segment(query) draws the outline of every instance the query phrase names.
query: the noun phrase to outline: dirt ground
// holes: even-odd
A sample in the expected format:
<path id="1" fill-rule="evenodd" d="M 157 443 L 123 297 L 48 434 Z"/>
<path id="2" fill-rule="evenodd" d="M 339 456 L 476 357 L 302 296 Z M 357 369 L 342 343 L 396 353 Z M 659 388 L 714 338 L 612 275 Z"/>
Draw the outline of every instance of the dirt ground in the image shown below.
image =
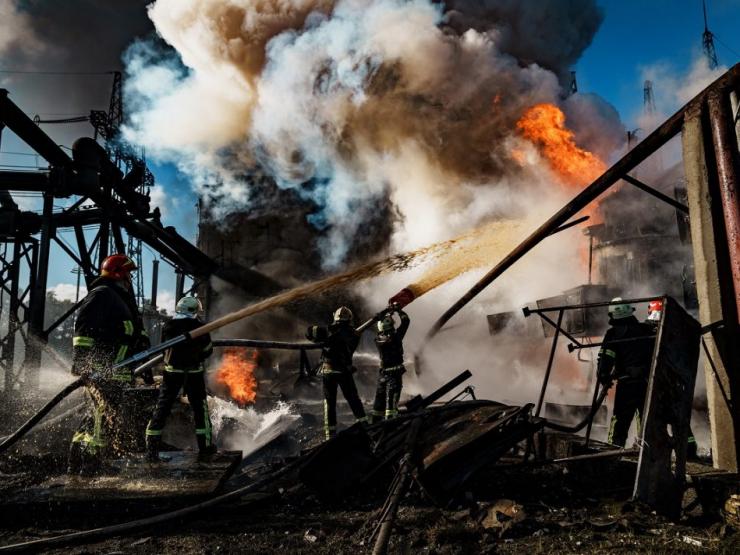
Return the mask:
<path id="1" fill-rule="evenodd" d="M 604 551 L 623 553 L 740 553 L 740 536 L 715 516 L 703 514 L 701 506 L 694 507 L 674 523 L 628 501 L 634 462 L 590 462 L 554 467 L 525 467 L 502 463 L 475 478 L 450 507 L 435 507 L 418 487 L 413 487 L 402 503 L 390 545 L 389 553 L 467 554 L 472 553 L 590 553 Z M 194 518 L 83 546 L 54 549 L 49 553 L 265 553 L 358 554 L 372 551 L 368 537 L 385 493 L 380 489 L 363 491 L 332 506 L 322 502 L 304 488 L 288 479 L 280 493 L 268 498 L 256 495 L 212 509 Z M 141 515 L 128 514 L 122 519 L 84 514 L 78 518 L 70 515 L 63 519 L 39 519 L 35 524 L 16 528 L 5 526 L 0 532 L 0 543 L 4 545 L 124 521 Z M 685 500 L 688 506 L 694 498 L 689 489 Z"/>

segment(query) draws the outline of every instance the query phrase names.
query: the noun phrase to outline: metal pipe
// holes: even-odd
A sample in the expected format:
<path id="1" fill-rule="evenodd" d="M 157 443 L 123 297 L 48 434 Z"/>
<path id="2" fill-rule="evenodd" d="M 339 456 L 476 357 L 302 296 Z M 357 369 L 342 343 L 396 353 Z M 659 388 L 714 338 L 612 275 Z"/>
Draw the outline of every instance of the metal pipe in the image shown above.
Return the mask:
<path id="1" fill-rule="evenodd" d="M 606 191 L 616 182 L 680 132 L 686 110 L 704 101 L 709 93 L 716 89 L 724 89 L 737 83 L 740 78 L 740 64 L 736 64 L 729 70 L 678 111 L 568 203 L 531 234 L 483 277 L 465 294 L 440 316 L 427 334 L 427 340 L 431 339 L 457 312 L 537 245 L 552 232 Z"/>
<path id="2" fill-rule="evenodd" d="M 550 307 L 537 308 L 531 309 L 527 307 L 523 308 L 524 316 L 527 317 L 531 314 L 536 314 L 548 312 L 554 312 L 562 310 L 567 310 L 602 307 L 617 304 L 635 304 L 653 301 L 662 297 L 662 295 L 655 295 L 655 296 L 614 301 L 607 301 L 574 305 L 565 305 Z"/>
<path id="3" fill-rule="evenodd" d="M 733 125 L 729 99 L 725 91 L 712 91 L 707 100 L 710 125 L 716 160 L 718 182 L 729 251 L 729 258 L 734 290 L 736 312 L 735 314 L 736 322 L 740 323 L 740 196 L 738 192 L 738 146 Z"/>
<path id="4" fill-rule="evenodd" d="M 629 175 L 625 175 L 622 179 L 639 189 L 664 202 L 672 206 L 676 209 L 688 215 L 689 211 L 687 206 L 668 196 L 660 192 L 641 181 Z"/>
<path id="5" fill-rule="evenodd" d="M 552 231 L 550 235 L 554 235 L 561 232 L 566 230 L 579 224 L 588 221 L 590 218 L 590 216 L 584 216 L 579 218 L 578 218 L 567 223 L 559 227 Z"/>
<path id="6" fill-rule="evenodd" d="M 557 323 L 555 327 L 555 331 L 549 356 L 545 375 L 543 381 L 535 412 L 535 417 L 539 417 L 544 400 L 545 393 L 548 385 L 558 341 L 563 318 L 564 312 L 562 309 L 558 315 Z"/>
<path id="7" fill-rule="evenodd" d="M 588 447 L 590 441 L 591 431 L 592 431 L 593 419 L 589 421 L 587 427 L 585 437 L 584 447 Z M 593 395 L 591 407 L 593 407 L 596 403 L 598 398 L 599 388 L 599 384 L 598 380 L 594 380 L 596 381 Z"/>
<path id="8" fill-rule="evenodd" d="M 297 342 L 286 342 L 262 340 L 242 339 L 214 339 L 212 342 L 214 347 L 246 347 L 267 349 L 300 350 L 321 349 L 324 345 L 319 343 Z"/>
<path id="9" fill-rule="evenodd" d="M 49 191 L 44 193 L 43 215 L 38 257 L 34 283 L 32 288 L 29 303 L 29 320 L 28 327 L 29 335 L 38 338 L 45 345 L 44 330 L 46 293 L 50 256 L 51 241 L 55 234 L 55 230 L 52 222 L 54 195 Z M 41 352 L 38 345 L 31 342 L 26 345 L 26 359 L 25 363 L 27 375 L 27 385 L 32 390 L 38 389 L 40 376 Z"/>
<path id="10" fill-rule="evenodd" d="M 9 99 L 7 89 L 0 89 L 0 120 L 22 140 L 42 156 L 52 165 L 71 167 L 72 161 L 70 157 L 17 106 Z"/>
<path id="11" fill-rule="evenodd" d="M 49 174 L 45 172 L 17 171 L 6 171 L 0 171 L 0 188 L 3 189 L 27 192 L 43 192 L 49 189 Z"/>
<path id="12" fill-rule="evenodd" d="M 594 348 L 604 345 L 603 341 L 596 343 L 591 343 L 583 344 L 579 343 L 575 345 L 569 345 L 568 348 L 569 352 L 573 352 L 575 350 Z M 654 334 L 649 336 L 643 336 L 632 338 L 625 339 L 611 340 L 607 343 L 610 345 L 614 344 L 625 343 L 635 341 L 641 341 L 647 339 L 652 339 L 656 337 Z"/>
<path id="13" fill-rule="evenodd" d="M 151 287 L 150 304 L 152 308 L 156 310 L 157 306 L 158 281 L 159 265 L 159 260 L 155 259 L 152 262 L 152 280 Z"/>

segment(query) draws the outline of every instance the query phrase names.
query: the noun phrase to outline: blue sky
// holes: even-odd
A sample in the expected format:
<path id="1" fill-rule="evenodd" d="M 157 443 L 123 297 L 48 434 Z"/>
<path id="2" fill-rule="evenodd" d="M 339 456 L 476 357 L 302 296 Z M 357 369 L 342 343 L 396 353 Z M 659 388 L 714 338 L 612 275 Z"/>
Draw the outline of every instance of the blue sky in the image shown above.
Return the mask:
<path id="1" fill-rule="evenodd" d="M 697 0 L 603 0 L 598 3 L 605 9 L 605 19 L 593 42 L 575 67 L 580 91 L 597 93 L 616 107 L 628 128 L 636 127 L 636 119 L 642 109 L 642 73 L 645 68 L 659 64 L 665 65 L 676 74 L 683 74 L 702 51 L 702 33 L 704 29 L 701 1 Z M 740 59 L 740 0 L 708 0 L 708 17 L 710 29 L 717 35 L 716 50 L 720 64 L 731 66 Z M 656 98 L 667 93 L 657 81 L 654 86 Z"/>
<path id="2" fill-rule="evenodd" d="M 667 112 L 678 107 L 671 104 L 672 91 L 666 89 L 675 85 L 701 55 L 701 37 L 704 26 L 700 0 L 655 0 L 648 2 L 633 0 L 602 0 L 598 3 L 605 9 L 605 19 L 592 44 L 575 67 L 580 91 L 596 93 L 616 107 L 628 129 L 639 127 L 637 120 L 642 110 L 642 85 L 647 70 L 657 68 L 670 79 L 655 82 L 654 89 L 658 106 Z M 196 231 L 196 198 L 185 179 L 171 165 L 150 164 L 159 186 L 155 191 L 154 199 L 162 204 L 164 225 L 174 225 L 187 239 L 194 240 Z M 730 66 L 740 59 L 740 0 L 710 0 L 708 5 L 709 27 L 717 35 L 716 50 L 721 65 Z M 54 253 L 49 278 L 49 287 L 74 283 L 74 277 L 70 272 L 74 264 L 57 249 Z M 164 267 L 160 280 L 160 292 L 171 293 L 174 289 L 174 274 Z M 2 145 L 2 152 L 22 151 L 25 147 L 5 132 Z M 28 164 L 31 158 L 0 153 L 0 164 Z M 58 112 L 86 113 L 91 106 L 73 106 L 67 97 Z M 49 112 L 52 107 L 27 105 L 15 95 L 14 100 L 30 113 Z M 148 287 L 152 256 L 148 251 L 145 255 L 145 279 Z M 86 126 L 79 129 L 78 135 L 90 133 Z M 108 99 L 101 97 L 101 105 L 94 108 L 103 108 Z M 55 129 L 46 126 L 46 131 L 54 136 Z M 8 82 L 2 86 L 13 87 Z"/>

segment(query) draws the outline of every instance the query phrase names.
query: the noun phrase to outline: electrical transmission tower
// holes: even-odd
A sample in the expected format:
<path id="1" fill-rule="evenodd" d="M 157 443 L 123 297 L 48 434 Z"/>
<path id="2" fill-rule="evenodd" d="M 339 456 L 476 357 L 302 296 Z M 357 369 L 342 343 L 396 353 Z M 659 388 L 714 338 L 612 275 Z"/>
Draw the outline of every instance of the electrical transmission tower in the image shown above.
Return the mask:
<path id="1" fill-rule="evenodd" d="M 647 79 L 644 83 L 643 93 L 644 113 L 649 116 L 653 116 L 656 111 L 653 88 L 653 82 Z"/>
<path id="2" fill-rule="evenodd" d="M 702 36 L 703 48 L 704 53 L 707 58 L 709 67 L 711 69 L 716 69 L 718 66 L 718 61 L 715 49 L 713 33 L 708 29 L 706 5 L 706 1 L 703 0 L 703 12 L 705 28 Z"/>
<path id="3" fill-rule="evenodd" d="M 150 189 L 154 184 L 154 178 L 147 167 L 143 150 L 137 152 L 133 146 L 123 141 L 120 135 L 122 126 L 124 122 L 124 111 L 122 89 L 123 82 L 121 72 L 115 71 L 113 75 L 113 80 L 108 112 L 91 110 L 90 121 L 95 130 L 95 138 L 101 137 L 105 142 L 105 148 L 111 160 L 121 169 L 124 174 L 134 177 L 128 180 L 127 186 L 131 189 L 148 197 Z M 134 274 L 136 282 L 135 287 L 137 300 L 141 306 L 144 301 L 144 276 L 142 261 L 142 241 L 129 235 L 127 245 L 127 255 L 134 260 L 139 270 Z M 106 254 L 113 249 L 105 249 Z M 100 258 L 102 263 L 103 254 Z"/>
<path id="4" fill-rule="evenodd" d="M 570 78 L 569 89 L 568 94 L 571 95 L 578 92 L 578 88 L 576 78 L 576 71 L 571 70 L 570 73 Z"/>

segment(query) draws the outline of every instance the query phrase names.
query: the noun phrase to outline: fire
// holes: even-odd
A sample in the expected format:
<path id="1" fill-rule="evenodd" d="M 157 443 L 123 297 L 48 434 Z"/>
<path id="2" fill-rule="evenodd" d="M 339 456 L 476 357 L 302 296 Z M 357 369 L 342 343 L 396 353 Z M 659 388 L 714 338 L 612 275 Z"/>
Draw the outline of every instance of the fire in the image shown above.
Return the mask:
<path id="1" fill-rule="evenodd" d="M 252 404 L 256 397 L 256 388 L 257 384 L 254 372 L 258 362 L 259 354 L 256 349 L 228 348 L 224 351 L 220 366 L 216 372 L 216 381 L 228 388 L 229 396 L 240 405 Z"/>
<path id="2" fill-rule="evenodd" d="M 606 167 L 605 163 L 592 153 L 582 149 L 576 145 L 573 132 L 565 126 L 565 115 L 557 106 L 547 103 L 534 105 L 527 110 L 517 123 L 517 127 L 521 132 L 523 136 L 537 146 L 552 168 L 559 176 L 565 184 L 571 185 L 582 186 L 591 182 L 605 171 Z"/>

